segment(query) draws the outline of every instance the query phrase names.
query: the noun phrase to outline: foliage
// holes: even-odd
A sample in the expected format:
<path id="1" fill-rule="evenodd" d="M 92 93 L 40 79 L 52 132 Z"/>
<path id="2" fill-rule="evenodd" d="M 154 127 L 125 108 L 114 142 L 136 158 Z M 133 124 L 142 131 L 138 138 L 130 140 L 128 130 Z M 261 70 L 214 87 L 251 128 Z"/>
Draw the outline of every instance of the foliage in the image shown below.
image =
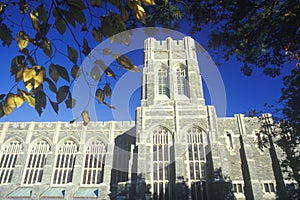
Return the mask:
<path id="1" fill-rule="evenodd" d="M 96 45 L 105 38 L 110 38 L 111 43 L 114 41 L 120 43 L 129 44 L 132 36 L 128 33 L 116 35 L 121 32 L 127 30 L 127 26 L 133 22 L 145 24 L 147 16 L 144 7 L 146 6 L 150 7 L 156 4 L 153 0 L 128 0 L 124 1 L 120 0 L 69 0 L 65 1 L 55 0 L 41 3 L 31 0 L 22 0 L 4 3 L 0 3 L 0 37 L 3 47 L 10 47 L 15 41 L 19 49 L 19 53 L 12 59 L 10 66 L 10 71 L 16 83 L 7 94 L 0 94 L 0 118 L 4 115 L 9 115 L 16 107 L 20 107 L 25 102 L 34 107 L 40 116 L 47 105 L 47 99 L 55 112 L 58 113 L 60 104 L 65 102 L 66 108 L 73 108 L 77 102 L 72 96 L 72 87 L 75 80 L 82 76 L 86 79 L 90 76 L 94 81 L 98 82 L 98 88 L 95 95 L 90 93 L 90 96 L 95 97 L 99 102 L 111 108 L 115 107 L 104 101 L 105 97 L 110 99 L 112 90 L 107 80 L 105 83 L 100 83 L 102 74 L 113 77 L 113 79 L 118 79 L 112 68 L 103 61 L 98 59 L 94 61 L 94 66 L 91 71 L 87 72 L 82 68 L 78 67 L 89 54 L 92 48 L 89 43 Z M 103 51 L 103 56 L 113 56 L 122 69 L 138 72 L 139 70 L 127 56 L 118 53 L 114 53 L 106 47 Z M 58 54 L 67 58 L 72 67 L 65 66 L 59 63 L 54 63 Z M 88 111 L 84 109 L 79 117 L 71 121 L 73 122 L 80 117 L 83 119 L 85 126 L 90 120 Z M 21 19 L 20 23 L 14 19 Z M 20 13 L 15 13 L 18 9 Z M 65 41 L 65 37 L 70 38 Z M 54 93 L 54 99 L 51 93 Z"/>
<path id="2" fill-rule="evenodd" d="M 108 82 L 113 80 L 100 78 L 104 76 L 111 77 L 116 81 L 117 75 L 113 66 L 98 59 L 94 60 L 94 67 L 89 71 L 85 71 L 79 67 L 95 46 L 108 37 L 110 41 L 128 45 L 132 40 L 130 31 L 122 32 L 133 28 L 143 26 L 160 26 L 168 28 L 178 28 L 188 20 L 191 34 L 200 31 L 207 25 L 211 27 L 209 46 L 217 51 L 220 47 L 226 59 L 233 56 L 244 63 L 242 70 L 246 75 L 251 75 L 254 66 L 263 68 L 265 74 L 272 76 L 280 75 L 280 68 L 287 62 L 297 60 L 298 66 L 300 61 L 299 47 L 300 7 L 299 0 L 266 0 L 262 1 L 242 0 L 234 0 L 230 1 L 218 0 L 207 1 L 191 0 L 187 1 L 175 0 L 55 0 L 41 2 L 32 0 L 17 0 L 0 3 L 0 39 L 4 48 L 14 46 L 14 42 L 20 50 L 12 60 L 10 66 L 10 71 L 16 83 L 7 93 L 1 95 L 0 106 L 0 117 L 11 114 L 14 108 L 20 106 L 21 99 L 36 109 L 40 116 L 46 106 L 48 101 L 57 114 L 61 103 L 65 102 L 66 108 L 73 108 L 76 103 L 71 92 L 74 81 L 81 76 L 99 82 L 96 94 L 89 94 L 107 107 L 115 108 L 106 101 L 110 96 L 110 91 Z M 106 48 L 102 51 L 102 56 L 113 56 L 120 68 L 136 72 L 140 71 L 128 57 Z M 65 57 L 69 64 L 62 63 L 58 57 Z"/>
<path id="3" fill-rule="evenodd" d="M 263 73 L 272 77 L 280 75 L 280 71 L 284 64 L 291 61 L 296 60 L 298 66 L 300 66 L 300 19 L 300 0 L 260 0 L 256 1 L 248 0 L 238 0 L 226 1 L 222 0 L 200 1 L 190 1 L 191 5 L 189 11 L 192 24 L 192 31 L 199 31 L 204 24 L 214 23 L 217 28 L 213 30 L 210 35 L 209 46 L 217 50 L 221 50 L 224 54 L 224 58 L 227 59 L 231 56 L 235 56 L 240 61 L 244 63 L 241 69 L 244 74 L 248 76 L 252 73 L 254 67 L 263 68 Z"/>

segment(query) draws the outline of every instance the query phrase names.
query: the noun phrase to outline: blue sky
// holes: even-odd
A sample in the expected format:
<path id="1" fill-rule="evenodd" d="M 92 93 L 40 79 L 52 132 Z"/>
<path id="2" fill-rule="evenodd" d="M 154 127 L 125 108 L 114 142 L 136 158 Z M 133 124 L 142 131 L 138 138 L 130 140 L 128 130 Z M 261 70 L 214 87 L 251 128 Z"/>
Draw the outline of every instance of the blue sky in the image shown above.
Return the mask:
<path id="1" fill-rule="evenodd" d="M 255 70 L 252 76 L 248 77 L 244 76 L 239 69 L 243 65 L 232 58 L 228 61 L 222 60 L 222 51 L 217 54 L 213 56 L 213 60 L 221 64 L 216 69 L 220 74 L 225 87 L 226 101 L 226 113 L 219 111 L 223 109 L 216 105 L 216 109 L 219 116 L 232 116 L 236 113 L 248 112 L 253 108 L 260 110 L 264 109 L 263 105 L 266 103 L 274 105 L 280 96 L 280 89 L 282 85 L 281 77 L 271 78 L 264 75 L 259 69 Z M 1 122 L 10 121 L 69 121 L 78 116 L 75 111 L 74 117 L 72 110 L 65 108 L 64 102 L 59 106 L 60 110 L 58 115 L 53 111 L 49 101 L 46 108 L 41 117 L 39 117 L 36 111 L 25 103 L 21 107 L 16 109 L 8 116 L 3 116 L 0 120 Z M 128 102 L 126 115 L 117 113 L 120 111 L 124 112 L 124 108 L 116 106 L 116 110 L 112 110 L 100 104 L 93 100 L 92 104 L 95 108 L 93 113 L 95 116 L 93 120 L 117 120 L 134 120 L 135 108 L 140 105 L 140 90 L 136 89 L 130 96 Z M 9 68 L 12 58 L 18 54 L 18 48 L 15 40 L 13 41 L 10 48 L 0 46 L 0 57 L 1 63 L 0 72 L 1 76 L 0 83 L 0 94 L 9 92 L 14 84 L 14 77 L 10 76 Z M 134 64 L 142 68 L 143 60 L 143 51 L 141 48 L 127 54 L 132 60 Z M 199 44 L 207 45 L 207 33 L 209 30 L 205 30 L 192 36 Z M 54 63 L 60 64 L 71 70 L 72 65 L 68 59 L 62 56 L 56 56 Z M 204 92 L 207 105 L 212 103 L 210 93 L 204 81 Z M 182 33 L 176 35 L 177 39 L 181 39 L 187 32 L 188 27 L 183 26 L 178 30 Z M 132 79 L 136 81 L 130 84 L 141 85 L 141 74 L 136 74 Z M 124 70 L 114 69 L 119 80 L 125 74 Z M 96 47 L 97 43 L 90 37 L 88 40 L 91 47 Z M 123 89 L 124 95 L 120 92 L 116 94 L 118 98 L 122 99 L 126 94 L 126 88 Z M 118 81 L 109 78 L 104 81 L 111 82 L 112 88 Z M 174 35 L 168 35 L 161 33 L 158 38 L 164 39 L 169 36 L 174 37 Z M 69 35 L 66 33 L 61 39 L 69 42 Z M 118 50 L 126 52 L 126 46 L 117 47 Z M 54 32 L 50 37 L 56 38 L 61 36 Z M 283 72 L 287 73 L 292 65 L 285 67 Z M 59 48 L 66 48 L 64 44 L 60 44 Z M 59 85 L 66 85 L 63 81 Z M 46 66 L 50 63 L 45 60 Z M 43 87 L 49 87 L 45 83 Z M 144 34 L 140 39 L 146 37 Z M 18 85 L 22 88 L 22 83 Z M 121 86 L 119 91 L 123 91 Z M 132 43 L 136 43 L 135 39 Z M 116 115 L 121 116 L 116 118 Z"/>

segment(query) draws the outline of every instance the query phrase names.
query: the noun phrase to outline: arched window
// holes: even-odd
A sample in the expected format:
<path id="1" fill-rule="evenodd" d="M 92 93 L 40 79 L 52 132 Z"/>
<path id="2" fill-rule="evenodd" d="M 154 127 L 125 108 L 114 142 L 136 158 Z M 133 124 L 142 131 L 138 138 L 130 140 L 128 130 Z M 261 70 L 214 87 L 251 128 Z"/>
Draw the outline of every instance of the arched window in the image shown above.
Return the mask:
<path id="1" fill-rule="evenodd" d="M 205 177 L 205 154 L 203 142 L 203 137 L 204 133 L 200 128 L 196 127 L 191 127 L 193 128 L 189 129 L 187 133 L 188 151 L 189 166 L 190 172 L 190 180 L 192 181 L 196 181 L 203 180 Z"/>
<path id="2" fill-rule="evenodd" d="M 83 177 L 82 178 L 82 184 L 99 184 L 103 182 L 104 165 L 106 150 L 106 146 L 102 141 L 98 140 L 96 140 L 91 143 L 87 148 L 85 152 Z"/>
<path id="3" fill-rule="evenodd" d="M 177 82 L 177 94 L 180 95 L 187 95 L 187 84 L 186 69 L 181 67 L 176 70 Z"/>
<path id="4" fill-rule="evenodd" d="M 37 182 L 41 182 L 42 180 L 43 172 L 47 157 L 48 152 L 50 151 L 50 146 L 47 141 L 43 140 L 40 140 L 30 147 L 29 151 L 29 155 L 26 164 L 25 174 L 23 182 L 23 184 L 33 184 Z"/>
<path id="5" fill-rule="evenodd" d="M 78 150 L 78 145 L 72 140 L 66 140 L 59 148 L 56 159 L 55 167 L 54 171 L 53 184 L 65 184 L 69 182 L 72 182 L 74 166 L 75 162 L 76 154 Z"/>
<path id="6" fill-rule="evenodd" d="M 9 183 L 10 183 L 12 179 L 13 173 L 17 158 L 21 151 L 22 151 L 23 147 L 20 141 L 16 140 L 12 140 L 14 141 L 9 142 L 4 148 L 1 153 L 0 172 L 0 184 Z"/>
<path id="7" fill-rule="evenodd" d="M 192 199 L 203 199 L 200 197 L 204 195 L 202 193 L 203 191 L 205 186 L 201 184 L 203 184 L 206 176 L 206 164 L 205 160 L 206 160 L 205 156 L 204 139 L 205 133 L 198 127 L 194 126 L 187 131 L 188 154 L 189 173 L 190 177 L 191 191 Z"/>
<path id="8" fill-rule="evenodd" d="M 168 185 L 170 177 L 173 173 L 169 170 L 173 170 L 170 167 L 171 161 L 175 161 L 172 158 L 173 154 L 171 148 L 172 145 L 173 147 L 173 139 L 171 133 L 166 128 L 162 127 L 159 127 L 153 131 L 153 195 L 158 197 L 156 198 L 161 199 L 166 199 L 169 192 L 168 191 Z"/>
<path id="9" fill-rule="evenodd" d="M 167 69 L 163 68 L 162 68 L 158 70 L 158 94 L 161 95 L 169 95 L 168 82 L 168 74 Z"/>

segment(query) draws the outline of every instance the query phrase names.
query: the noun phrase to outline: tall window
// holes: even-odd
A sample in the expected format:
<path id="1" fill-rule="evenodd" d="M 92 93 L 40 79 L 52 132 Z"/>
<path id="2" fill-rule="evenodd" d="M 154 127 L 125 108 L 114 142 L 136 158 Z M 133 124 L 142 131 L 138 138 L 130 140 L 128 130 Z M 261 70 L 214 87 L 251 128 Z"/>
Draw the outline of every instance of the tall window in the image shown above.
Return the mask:
<path id="1" fill-rule="evenodd" d="M 5 146 L 1 153 L 0 172 L 0 184 L 6 183 L 10 183 L 12 179 L 14 169 L 18 155 L 19 155 L 23 148 L 21 142 L 17 140 L 16 140 L 9 142 L 6 147 Z"/>
<path id="2" fill-rule="evenodd" d="M 72 182 L 73 174 L 74 167 L 76 154 L 78 150 L 78 145 L 72 140 L 66 140 L 60 147 L 57 153 L 58 153 L 56 160 L 55 168 L 54 173 L 53 184 L 65 184 L 69 182 Z"/>
<path id="3" fill-rule="evenodd" d="M 170 147 L 172 146 L 173 141 L 172 136 L 166 128 L 160 127 L 156 129 L 155 129 L 153 133 L 153 192 L 154 198 L 159 199 L 166 199 L 168 194 L 168 186 L 170 173 L 171 174 L 169 170 L 171 157 Z"/>
<path id="4" fill-rule="evenodd" d="M 187 93 L 187 88 L 186 88 L 187 86 L 186 71 L 184 68 L 179 68 L 176 70 L 177 80 L 177 91 L 178 95 L 186 95 Z"/>
<path id="5" fill-rule="evenodd" d="M 82 179 L 82 183 L 85 184 L 99 184 L 103 182 L 104 162 L 105 161 L 106 145 L 102 142 L 98 140 L 91 142 L 91 144 L 87 147 L 85 154 L 84 170 Z"/>
<path id="6" fill-rule="evenodd" d="M 203 137 L 204 133 L 200 128 L 196 127 L 193 127 L 187 131 L 188 154 L 190 176 L 191 188 L 192 199 L 197 199 L 201 198 L 201 186 L 200 181 L 205 180 L 206 172 L 205 154 L 203 142 Z"/>
<path id="7" fill-rule="evenodd" d="M 33 184 L 37 182 L 41 182 L 42 180 L 43 172 L 47 157 L 47 155 L 50 150 L 50 146 L 45 140 L 41 140 L 37 142 L 30 148 L 29 155 L 26 166 L 24 180 L 23 179 L 23 184 Z"/>
<path id="8" fill-rule="evenodd" d="M 163 69 L 163 68 L 158 70 L 158 94 L 161 95 L 168 95 L 168 79 L 167 81 L 168 76 L 167 69 Z"/>

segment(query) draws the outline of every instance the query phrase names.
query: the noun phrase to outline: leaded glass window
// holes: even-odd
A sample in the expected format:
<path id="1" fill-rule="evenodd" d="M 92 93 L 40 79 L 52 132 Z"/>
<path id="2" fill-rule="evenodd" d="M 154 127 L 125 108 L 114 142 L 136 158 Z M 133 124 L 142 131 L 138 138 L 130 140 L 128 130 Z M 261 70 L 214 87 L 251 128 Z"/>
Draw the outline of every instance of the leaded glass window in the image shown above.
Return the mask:
<path id="1" fill-rule="evenodd" d="M 78 150 L 78 145 L 72 140 L 66 140 L 59 148 L 56 159 L 55 167 L 54 171 L 53 184 L 65 184 L 69 182 L 72 182 L 73 174 L 74 167 L 75 163 L 76 154 Z"/>
<path id="2" fill-rule="evenodd" d="M 20 141 L 16 140 L 12 140 L 14 141 L 9 142 L 4 148 L 1 153 L 0 170 L 0 184 L 9 183 L 11 182 L 15 166 L 16 162 L 17 159 L 19 155 L 23 148 L 23 147 Z"/>
<path id="3" fill-rule="evenodd" d="M 87 184 L 91 185 L 92 184 L 99 184 L 103 182 L 104 165 L 106 150 L 106 146 L 102 141 L 98 140 L 91 142 L 90 144 L 87 148 L 85 152 L 84 167 L 83 175 L 82 180 L 82 184 Z"/>
<path id="4" fill-rule="evenodd" d="M 50 150 L 50 146 L 48 142 L 44 140 L 39 140 L 41 141 L 38 141 L 30 147 L 29 154 L 26 164 L 25 175 L 23 180 L 23 184 L 34 184 L 42 181 L 43 171 L 44 173 L 44 167 L 47 159 L 47 155 Z"/>
<path id="5" fill-rule="evenodd" d="M 163 69 L 163 68 L 158 70 L 158 94 L 161 95 L 168 95 L 168 74 L 167 69 Z"/>
<path id="6" fill-rule="evenodd" d="M 187 95 L 187 82 L 186 73 L 186 69 L 182 68 L 178 68 L 176 71 L 177 81 L 177 91 L 178 95 Z"/>

